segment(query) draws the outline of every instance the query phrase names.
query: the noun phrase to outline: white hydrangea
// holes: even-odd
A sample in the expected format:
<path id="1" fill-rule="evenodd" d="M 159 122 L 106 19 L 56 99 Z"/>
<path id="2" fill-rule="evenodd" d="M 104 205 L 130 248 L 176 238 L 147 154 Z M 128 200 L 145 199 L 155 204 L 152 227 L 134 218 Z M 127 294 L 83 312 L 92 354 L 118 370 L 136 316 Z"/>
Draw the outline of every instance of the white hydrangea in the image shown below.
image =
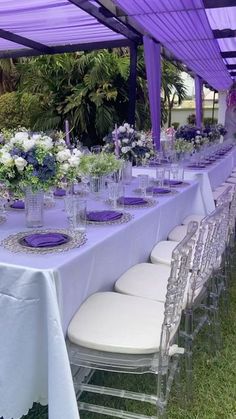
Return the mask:
<path id="1" fill-rule="evenodd" d="M 19 132 L 15 133 L 14 139 L 18 142 L 19 141 L 23 141 L 28 139 L 29 137 L 27 130 L 26 132 Z"/>
<path id="2" fill-rule="evenodd" d="M 122 143 L 127 144 L 129 143 L 129 139 L 128 138 L 124 138 L 123 140 L 122 138 Z"/>
<path id="3" fill-rule="evenodd" d="M 130 124 L 128 123 L 124 123 L 124 125 L 123 125 L 125 129 L 129 130 L 130 128 Z"/>
<path id="4" fill-rule="evenodd" d="M 80 162 L 80 158 L 76 157 L 78 156 L 72 155 L 68 160 L 69 165 L 72 167 L 76 167 L 78 166 Z"/>
<path id="5" fill-rule="evenodd" d="M 137 143 L 138 146 L 142 147 L 143 146 L 143 142 L 140 140 L 138 140 Z"/>
<path id="6" fill-rule="evenodd" d="M 82 152 L 76 148 L 74 148 L 72 152 L 73 155 L 77 157 L 80 157 L 82 154 Z"/>
<path id="7" fill-rule="evenodd" d="M 134 133 L 134 129 L 133 128 L 129 128 L 128 131 L 131 135 L 132 134 Z"/>
<path id="8" fill-rule="evenodd" d="M 34 147 L 36 143 L 35 139 L 31 138 L 31 139 L 26 138 L 28 139 L 24 139 L 22 142 L 23 149 L 26 153 L 27 152 Z"/>
<path id="9" fill-rule="evenodd" d="M 37 141 L 38 144 L 42 145 L 44 149 L 49 150 L 53 147 L 53 142 L 52 138 L 47 136 L 42 136 L 44 137 L 39 138 Z"/>

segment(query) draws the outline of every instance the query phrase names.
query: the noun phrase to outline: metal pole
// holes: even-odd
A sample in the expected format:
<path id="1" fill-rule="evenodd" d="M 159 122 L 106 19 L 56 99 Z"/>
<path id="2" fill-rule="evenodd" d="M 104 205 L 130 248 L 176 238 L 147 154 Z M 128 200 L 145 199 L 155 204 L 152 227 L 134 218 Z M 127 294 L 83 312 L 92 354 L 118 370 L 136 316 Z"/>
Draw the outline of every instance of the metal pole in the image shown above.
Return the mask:
<path id="1" fill-rule="evenodd" d="M 212 115 L 212 126 L 214 124 L 214 120 L 215 106 L 215 93 L 216 93 L 214 89 L 213 100 Z"/>
<path id="2" fill-rule="evenodd" d="M 128 116 L 128 120 L 129 124 L 134 125 L 135 125 L 135 119 L 136 99 L 137 79 L 137 45 L 133 43 L 130 47 L 130 65 L 129 86 L 129 99 Z"/>
<path id="3" fill-rule="evenodd" d="M 203 84 L 201 79 L 197 74 L 195 77 L 195 99 L 196 117 L 196 126 L 199 128 L 203 127 L 202 126 L 202 118 L 203 114 L 202 103 L 202 90 Z"/>

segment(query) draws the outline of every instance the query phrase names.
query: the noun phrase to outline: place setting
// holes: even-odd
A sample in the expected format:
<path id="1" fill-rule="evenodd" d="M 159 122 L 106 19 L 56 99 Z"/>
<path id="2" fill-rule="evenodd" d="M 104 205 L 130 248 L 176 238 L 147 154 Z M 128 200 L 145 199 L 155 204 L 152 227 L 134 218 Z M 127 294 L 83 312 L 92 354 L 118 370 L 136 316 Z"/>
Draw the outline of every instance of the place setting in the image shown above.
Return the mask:
<path id="1" fill-rule="evenodd" d="M 67 251 L 81 246 L 87 242 L 86 234 L 82 232 L 65 229 L 36 229 L 31 231 L 25 231 L 10 235 L 6 238 L 3 239 L 1 243 L 3 247 L 13 252 L 18 252 L 34 254 L 39 254 L 58 253 Z"/>

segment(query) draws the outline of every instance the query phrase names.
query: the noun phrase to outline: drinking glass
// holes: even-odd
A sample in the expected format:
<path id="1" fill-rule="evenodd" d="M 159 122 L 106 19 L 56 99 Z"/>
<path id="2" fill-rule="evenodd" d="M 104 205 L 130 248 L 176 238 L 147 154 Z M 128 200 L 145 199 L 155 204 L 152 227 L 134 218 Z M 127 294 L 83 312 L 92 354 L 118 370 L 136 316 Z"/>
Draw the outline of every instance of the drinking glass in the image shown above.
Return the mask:
<path id="1" fill-rule="evenodd" d="M 165 171 L 164 167 L 157 167 L 156 170 L 156 182 L 157 186 L 162 187 L 163 187 L 164 183 Z"/>
<path id="2" fill-rule="evenodd" d="M 74 197 L 71 195 L 68 195 L 64 196 L 64 210 L 66 214 L 68 222 L 70 227 L 73 225 L 73 203 Z"/>
<path id="3" fill-rule="evenodd" d="M 170 167 L 170 173 L 171 179 L 176 180 L 178 180 L 179 172 L 179 165 L 175 163 L 172 163 Z"/>
<path id="4" fill-rule="evenodd" d="M 124 197 L 125 196 L 125 192 L 124 187 L 121 183 L 111 182 L 109 183 L 108 184 L 108 198 L 110 202 L 113 209 L 116 209 L 119 205 L 119 208 L 123 206 L 124 208 L 124 206 L 125 205 L 118 201 L 120 197 Z"/>
<path id="5" fill-rule="evenodd" d="M 73 199 L 73 203 L 72 224 L 73 228 L 75 231 L 84 232 L 86 231 L 86 221 L 87 205 L 87 201 L 83 199 L 77 198 L 79 197 L 74 197 Z"/>
<path id="6" fill-rule="evenodd" d="M 170 183 L 171 172 L 170 168 L 165 168 L 164 171 L 164 180 L 163 184 L 169 188 L 170 188 L 171 184 Z"/>
<path id="7" fill-rule="evenodd" d="M 149 175 L 145 174 L 141 174 L 143 175 L 138 175 L 139 183 L 139 188 L 141 192 L 141 195 L 146 196 L 146 191 L 148 187 L 149 183 Z"/>

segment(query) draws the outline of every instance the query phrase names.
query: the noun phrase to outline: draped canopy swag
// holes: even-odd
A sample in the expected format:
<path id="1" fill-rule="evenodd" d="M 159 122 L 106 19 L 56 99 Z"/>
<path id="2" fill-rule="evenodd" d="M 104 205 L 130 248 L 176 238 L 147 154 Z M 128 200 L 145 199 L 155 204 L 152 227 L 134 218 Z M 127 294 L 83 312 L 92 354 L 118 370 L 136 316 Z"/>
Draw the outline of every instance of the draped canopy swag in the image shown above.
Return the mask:
<path id="1" fill-rule="evenodd" d="M 136 56 L 134 47 L 144 40 L 145 56 L 147 71 L 153 134 L 156 145 L 159 146 L 160 128 L 160 54 L 161 50 L 160 43 L 167 56 L 180 60 L 196 77 L 196 106 L 198 126 L 201 122 L 201 90 L 203 82 L 207 84 L 216 90 L 221 91 L 228 89 L 232 83 L 232 79 L 236 74 L 236 33 L 236 0 L 86 0 L 22 0 L 18 3 L 13 0 L 2 0 L 0 4 L 0 57 L 15 57 L 48 54 L 124 46 L 131 46 L 132 51 L 131 68 L 131 90 L 135 90 L 135 66 Z M 130 96 L 135 102 L 135 94 L 131 92 Z M 128 113 L 134 117 L 134 110 Z"/>

